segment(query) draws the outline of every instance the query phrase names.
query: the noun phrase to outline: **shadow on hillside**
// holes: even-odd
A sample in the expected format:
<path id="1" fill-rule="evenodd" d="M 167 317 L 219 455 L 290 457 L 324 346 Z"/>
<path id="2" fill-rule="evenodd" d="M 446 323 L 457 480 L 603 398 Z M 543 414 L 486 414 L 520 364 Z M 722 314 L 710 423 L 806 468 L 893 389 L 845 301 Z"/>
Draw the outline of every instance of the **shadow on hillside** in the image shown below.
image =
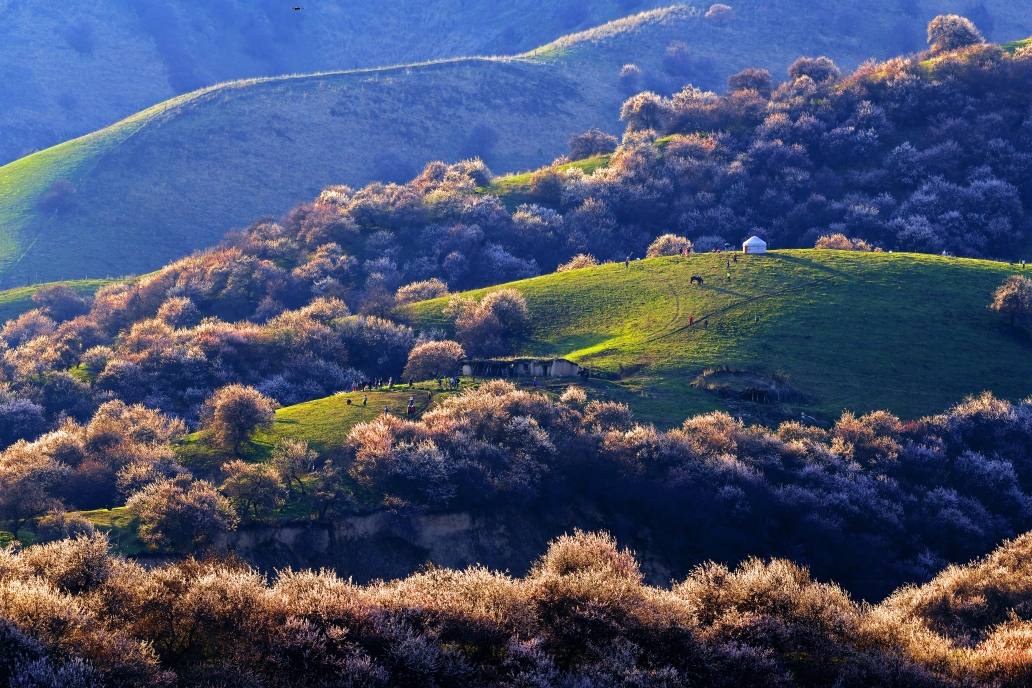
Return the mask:
<path id="1" fill-rule="evenodd" d="M 844 271 L 813 261 L 813 260 L 791 255 L 776 254 L 772 256 L 780 260 L 792 263 L 825 273 L 835 275 L 847 275 Z"/>

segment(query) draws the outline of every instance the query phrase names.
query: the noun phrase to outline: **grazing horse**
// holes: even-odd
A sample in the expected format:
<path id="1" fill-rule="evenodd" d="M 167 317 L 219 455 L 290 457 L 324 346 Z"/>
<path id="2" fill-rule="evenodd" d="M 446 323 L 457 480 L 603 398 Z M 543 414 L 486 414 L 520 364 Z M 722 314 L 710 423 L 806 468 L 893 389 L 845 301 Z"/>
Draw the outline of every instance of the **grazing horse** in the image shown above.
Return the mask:
<path id="1" fill-rule="evenodd" d="M 693 285 L 697 282 L 700 286 L 704 284 L 704 281 L 702 277 L 697 275 L 693 275 L 690 279 L 690 283 Z"/>

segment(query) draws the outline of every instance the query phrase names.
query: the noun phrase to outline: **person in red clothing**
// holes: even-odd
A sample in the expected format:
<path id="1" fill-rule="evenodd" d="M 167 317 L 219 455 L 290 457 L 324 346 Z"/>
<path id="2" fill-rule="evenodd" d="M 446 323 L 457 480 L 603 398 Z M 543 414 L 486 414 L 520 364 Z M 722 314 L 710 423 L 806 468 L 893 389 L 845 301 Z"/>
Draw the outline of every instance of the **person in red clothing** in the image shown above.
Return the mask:
<path id="1" fill-rule="evenodd" d="M 693 326 L 694 324 L 694 316 L 690 316 L 689 322 L 690 326 Z"/>

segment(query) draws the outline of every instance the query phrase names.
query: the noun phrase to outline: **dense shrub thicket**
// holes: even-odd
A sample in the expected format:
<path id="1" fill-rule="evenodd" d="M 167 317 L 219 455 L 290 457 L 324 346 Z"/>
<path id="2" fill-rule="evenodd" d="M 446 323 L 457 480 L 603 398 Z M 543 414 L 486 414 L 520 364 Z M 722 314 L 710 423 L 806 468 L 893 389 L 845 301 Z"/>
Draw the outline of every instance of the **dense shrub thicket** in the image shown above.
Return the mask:
<path id="1" fill-rule="evenodd" d="M 152 569 L 109 555 L 103 537 L 85 537 L 19 551 L 0 548 L 0 681 L 14 686 L 270 686 L 553 688 L 811 686 L 1020 687 L 1032 680 L 1028 597 L 1032 592 L 1032 536 L 1006 544 L 983 561 L 945 571 L 926 586 L 902 589 L 877 606 L 859 606 L 837 586 L 814 581 L 807 570 L 783 560 L 750 560 L 734 571 L 710 562 L 665 590 L 644 585 L 636 558 L 607 535 L 579 533 L 557 538 L 524 579 L 475 567 L 464 571 L 432 569 L 404 580 L 361 587 L 327 573 L 282 571 L 271 581 L 236 562 L 192 560 Z"/>
<path id="2" fill-rule="evenodd" d="M 968 400 L 945 414 L 908 423 L 882 412 L 858 418 L 846 413 L 829 431 L 788 421 L 775 430 L 746 426 L 722 412 L 696 417 L 669 433 L 636 423 L 625 405 L 587 400 L 575 390 L 558 402 L 497 380 L 447 399 L 418 421 L 388 416 L 354 427 L 343 450 L 321 458 L 301 442 L 276 447 L 270 464 L 249 464 L 229 457 L 220 470 L 203 469 L 199 481 L 178 463 L 169 442 L 184 433 L 184 424 L 142 407 L 108 401 L 86 426 L 70 421 L 32 443 L 21 441 L 0 454 L 0 527 L 13 531 L 51 512 L 115 506 L 127 499 L 142 522 L 144 541 L 183 553 L 234 526 L 238 518 L 266 520 L 290 499 L 316 519 L 377 508 L 494 511 L 512 509 L 560 519 L 570 504 L 591 504 L 590 510 L 653 532 L 649 540 L 662 557 L 682 567 L 710 558 L 737 562 L 750 555 L 790 557 L 867 598 L 883 596 L 904 581 L 926 580 L 948 563 L 967 560 L 1032 527 L 1032 400 L 1015 405 L 986 396 Z"/>
<path id="3" fill-rule="evenodd" d="M 907 580 L 926 580 L 949 562 L 964 561 L 985 552 L 1002 540 L 1032 528 L 1032 401 L 1015 405 L 986 396 L 969 400 L 945 414 L 906 424 L 883 411 L 859 418 L 846 414 L 829 431 L 788 421 L 776 430 L 745 426 L 722 412 L 693 418 L 669 433 L 635 423 L 626 406 L 570 396 L 564 404 L 495 381 L 447 400 L 417 422 L 391 417 L 353 428 L 345 457 L 333 457 L 323 469 L 325 480 L 347 494 L 352 488 L 339 480 L 344 473 L 374 495 L 390 495 L 392 505 L 489 510 L 508 506 L 545 515 L 581 502 L 652 531 L 654 547 L 679 561 L 738 561 L 751 554 L 790 557 L 866 596 L 880 596 Z"/>
<path id="4" fill-rule="evenodd" d="M 491 173 L 480 161 L 430 165 L 409 184 L 372 184 L 360 190 L 333 186 L 277 222 L 265 220 L 230 235 L 220 247 L 179 261 L 132 284 L 108 286 L 90 303 L 61 286 L 37 294 L 40 308 L 4 325 L 0 333 L 0 447 L 54 428 L 63 415 L 84 423 L 106 399 L 143 404 L 195 421 L 201 405 L 215 390 L 230 384 L 250 385 L 285 406 L 332 393 L 361 380 L 399 376 L 415 343 L 441 338 L 390 322 L 397 304 L 602 261 L 692 248 L 703 252 L 756 233 L 778 246 L 814 246 L 930 251 L 975 256 L 1010 256 L 1030 228 L 1026 207 L 1032 200 L 1032 49 L 1011 55 L 982 41 L 966 20 L 947 17 L 930 27 L 931 52 L 867 65 L 845 79 L 827 58 L 803 58 L 792 65 L 787 83 L 775 84 L 768 73 L 755 69 L 736 74 L 722 97 L 689 87 L 668 100 L 646 92 L 632 97 L 623 108 L 629 130 L 607 165 L 589 176 L 577 167 L 553 167 L 535 174 L 529 189 L 535 201 L 511 212 L 490 192 Z M 459 338 L 468 355 L 496 355 L 512 342 L 512 333 L 500 332 L 487 309 L 466 308 L 458 319 L 469 336 Z M 613 141 L 594 129 L 570 142 L 576 155 L 611 153 Z"/>
<path id="5" fill-rule="evenodd" d="M 802 58 L 790 67 L 788 81 L 776 86 L 768 73 L 750 69 L 731 79 L 729 92 L 719 96 L 689 86 L 668 100 L 646 91 L 628 100 L 622 111 L 629 130 L 609 167 L 590 176 L 566 172 L 560 210 L 600 203 L 624 236 L 638 229 L 651 236 L 673 226 L 690 239 L 709 234 L 735 241 L 754 233 L 781 247 L 810 246 L 822 235 L 843 234 L 887 249 L 949 253 L 979 257 L 1011 257 L 1029 230 L 1028 210 L 1032 195 L 1032 53 L 1007 54 L 999 46 L 983 43 L 976 29 L 960 17 L 942 17 L 930 26 L 931 53 L 865 65 L 845 79 L 828 58 Z"/>

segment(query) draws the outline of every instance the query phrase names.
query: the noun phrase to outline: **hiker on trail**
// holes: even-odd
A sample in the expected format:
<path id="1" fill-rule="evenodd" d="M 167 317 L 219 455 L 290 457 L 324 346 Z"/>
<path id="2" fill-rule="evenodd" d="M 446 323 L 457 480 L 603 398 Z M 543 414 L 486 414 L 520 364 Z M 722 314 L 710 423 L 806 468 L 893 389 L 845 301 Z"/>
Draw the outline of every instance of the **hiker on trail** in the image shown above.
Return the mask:
<path id="1" fill-rule="evenodd" d="M 428 402 L 432 401 L 433 393 L 432 391 L 428 391 Z"/>
<path id="2" fill-rule="evenodd" d="M 364 395 L 363 400 L 363 404 L 362 402 L 363 407 L 367 406 L 368 399 L 368 395 Z"/>
<path id="3" fill-rule="evenodd" d="M 693 326 L 694 324 L 694 316 L 690 316 L 689 321 L 690 326 Z"/>
<path id="4" fill-rule="evenodd" d="M 708 330 L 708 319 L 705 319 L 703 322 L 703 328 Z"/>

